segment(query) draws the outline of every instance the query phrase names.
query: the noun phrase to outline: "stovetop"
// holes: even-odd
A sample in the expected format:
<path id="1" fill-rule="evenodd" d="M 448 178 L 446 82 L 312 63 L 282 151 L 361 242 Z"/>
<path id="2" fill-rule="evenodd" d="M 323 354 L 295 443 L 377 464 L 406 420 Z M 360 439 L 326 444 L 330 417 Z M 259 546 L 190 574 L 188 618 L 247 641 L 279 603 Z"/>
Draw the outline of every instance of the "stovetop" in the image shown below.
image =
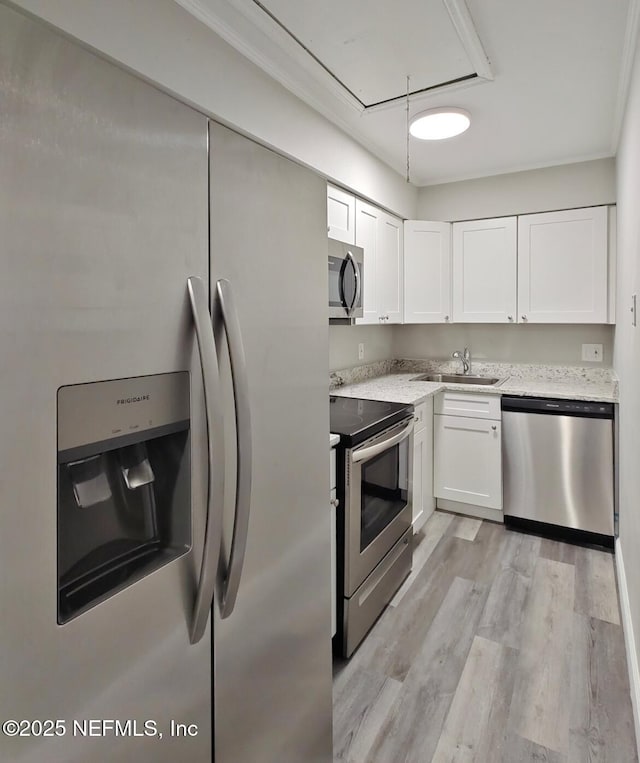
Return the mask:
<path id="1" fill-rule="evenodd" d="M 340 446 L 350 447 L 358 444 L 411 414 L 412 406 L 405 404 L 335 396 L 330 396 L 330 431 L 341 436 Z"/>

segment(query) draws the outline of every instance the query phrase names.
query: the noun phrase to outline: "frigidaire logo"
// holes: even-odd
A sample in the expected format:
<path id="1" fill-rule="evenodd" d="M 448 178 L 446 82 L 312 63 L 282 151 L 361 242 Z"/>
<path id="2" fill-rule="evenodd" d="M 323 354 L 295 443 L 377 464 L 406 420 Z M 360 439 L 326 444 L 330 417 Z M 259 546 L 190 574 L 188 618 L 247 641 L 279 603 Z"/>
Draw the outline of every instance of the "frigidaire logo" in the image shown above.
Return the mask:
<path id="1" fill-rule="evenodd" d="M 150 399 L 150 395 L 142 395 L 125 398 L 116 400 L 117 405 L 123 405 L 141 402 L 146 401 Z"/>

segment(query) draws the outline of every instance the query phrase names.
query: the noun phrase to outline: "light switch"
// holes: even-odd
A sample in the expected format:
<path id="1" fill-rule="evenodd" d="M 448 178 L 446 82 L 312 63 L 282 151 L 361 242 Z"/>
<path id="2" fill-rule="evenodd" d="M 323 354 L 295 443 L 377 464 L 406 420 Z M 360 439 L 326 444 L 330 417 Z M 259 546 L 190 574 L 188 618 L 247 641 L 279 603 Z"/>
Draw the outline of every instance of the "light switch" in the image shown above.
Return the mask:
<path id="1" fill-rule="evenodd" d="M 582 361 L 602 362 L 603 358 L 603 344 L 582 344 Z"/>

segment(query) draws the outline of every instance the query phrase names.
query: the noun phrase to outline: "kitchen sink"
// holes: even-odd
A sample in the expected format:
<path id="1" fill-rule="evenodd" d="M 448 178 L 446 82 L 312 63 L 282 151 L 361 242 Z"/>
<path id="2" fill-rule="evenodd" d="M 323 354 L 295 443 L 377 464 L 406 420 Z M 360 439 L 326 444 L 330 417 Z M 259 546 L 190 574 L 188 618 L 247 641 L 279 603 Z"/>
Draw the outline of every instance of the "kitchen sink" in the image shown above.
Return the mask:
<path id="1" fill-rule="evenodd" d="M 490 386 L 505 381 L 500 378 L 458 374 L 443 374 L 436 373 L 421 375 L 413 378 L 412 381 L 423 381 L 449 383 Z"/>

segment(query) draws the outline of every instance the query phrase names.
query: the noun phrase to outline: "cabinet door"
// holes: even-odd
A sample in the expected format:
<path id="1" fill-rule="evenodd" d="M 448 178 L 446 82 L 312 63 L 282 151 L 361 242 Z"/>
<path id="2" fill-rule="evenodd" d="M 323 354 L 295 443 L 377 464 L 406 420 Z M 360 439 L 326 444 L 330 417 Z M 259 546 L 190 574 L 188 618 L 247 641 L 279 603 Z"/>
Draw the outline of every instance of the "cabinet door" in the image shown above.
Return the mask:
<path id="1" fill-rule="evenodd" d="M 437 497 L 488 508 L 502 510 L 501 422 L 497 421 L 442 415 L 435 415 L 434 420 L 434 492 Z"/>
<path id="2" fill-rule="evenodd" d="M 413 461 L 412 468 L 412 521 L 414 534 L 420 529 L 435 509 L 435 499 L 433 493 L 433 420 L 432 413 L 433 407 L 432 400 L 428 400 L 421 425 L 415 430 L 414 437 Z"/>
<path id="3" fill-rule="evenodd" d="M 337 628 L 337 612 L 336 608 L 337 604 L 337 553 L 336 549 L 337 539 L 336 535 L 337 531 L 336 516 L 337 511 L 335 503 L 336 497 L 336 489 L 331 489 L 330 498 L 331 502 L 330 509 L 331 556 L 331 637 L 335 635 Z"/>
<path id="4" fill-rule="evenodd" d="M 404 323 L 434 323 L 449 322 L 451 314 L 451 223 L 410 220 L 404 222 Z"/>
<path id="5" fill-rule="evenodd" d="M 403 293 L 404 289 L 403 264 L 403 221 L 384 212 L 380 212 L 378 222 L 378 231 L 379 245 L 377 251 L 377 259 L 376 270 L 378 301 L 378 312 L 384 323 L 403 323 Z"/>
<path id="6" fill-rule="evenodd" d="M 516 322 L 516 282 L 517 252 L 516 217 L 501 218 L 457 223 L 453 223 L 453 319 L 457 322 L 479 322 L 484 323 L 505 322 Z"/>
<path id="7" fill-rule="evenodd" d="M 378 230 L 381 211 L 375 207 L 356 198 L 355 210 L 356 214 L 356 245 L 364 248 L 363 299 L 363 317 L 356 319 L 356 323 L 363 324 L 380 323 L 380 317 L 377 285 L 378 281 L 378 276 L 377 272 L 379 239 Z"/>
<path id="8" fill-rule="evenodd" d="M 335 187 L 327 185 L 327 203 L 328 237 L 339 240 L 349 244 L 355 244 L 355 197 Z"/>
<path id="9" fill-rule="evenodd" d="M 423 464 L 424 460 L 426 434 L 425 429 L 421 429 L 419 432 L 415 432 L 413 438 L 413 457 L 411 487 L 412 505 L 412 521 L 414 534 L 423 525 L 426 518 L 424 512 L 424 468 Z"/>
<path id="10" fill-rule="evenodd" d="M 590 208 L 520 216 L 518 220 L 518 312 L 520 321 L 542 323 L 606 323 L 608 319 L 607 307 L 608 291 L 608 262 L 607 207 Z"/>

